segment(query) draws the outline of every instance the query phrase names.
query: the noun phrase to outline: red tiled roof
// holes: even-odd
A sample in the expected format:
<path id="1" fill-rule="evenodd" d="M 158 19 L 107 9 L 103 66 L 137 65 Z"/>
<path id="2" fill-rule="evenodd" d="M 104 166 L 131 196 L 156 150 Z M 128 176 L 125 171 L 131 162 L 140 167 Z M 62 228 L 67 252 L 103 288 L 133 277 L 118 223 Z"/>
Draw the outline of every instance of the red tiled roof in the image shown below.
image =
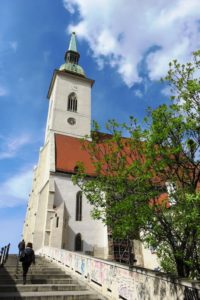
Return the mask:
<path id="1" fill-rule="evenodd" d="M 56 171 L 58 171 L 70 173 L 74 173 L 74 169 L 77 165 L 77 162 L 82 162 L 84 165 L 86 174 L 95 176 L 95 171 L 94 166 L 93 166 L 89 155 L 87 151 L 83 149 L 82 142 L 82 140 L 78 138 L 56 134 L 55 135 L 55 144 L 56 150 L 55 154 L 56 166 Z"/>
<path id="2" fill-rule="evenodd" d="M 74 170 L 78 162 L 82 162 L 84 166 L 86 175 L 95 176 L 95 168 L 92 162 L 91 157 L 87 150 L 85 148 L 87 141 L 83 140 L 73 137 L 59 134 L 55 134 L 56 160 L 56 170 L 61 172 L 74 173 Z M 110 142 L 111 149 L 105 142 L 105 140 L 109 139 L 113 136 L 104 133 L 96 132 L 96 139 L 98 136 L 98 146 L 99 152 L 98 150 L 96 154 L 98 159 L 101 161 L 103 157 L 111 151 L 116 150 L 116 146 L 114 142 Z M 130 164 L 133 160 L 137 158 L 135 151 L 131 151 L 126 145 L 124 146 L 127 151 L 127 164 Z M 104 165 L 101 172 L 105 169 L 105 176 L 107 173 L 107 167 L 103 158 Z M 124 142 L 126 140 L 124 137 Z"/>
<path id="3" fill-rule="evenodd" d="M 56 171 L 64 172 L 69 173 L 75 173 L 75 166 L 76 168 L 78 162 L 82 162 L 84 165 L 85 169 L 85 173 L 90 176 L 95 176 L 95 169 L 92 163 L 89 153 L 83 148 L 83 144 L 81 139 L 73 137 L 57 134 L 55 134 L 55 145 L 56 149 L 55 153 L 56 165 Z M 168 198 L 168 194 L 166 193 L 162 193 L 162 194 L 152 201 L 151 199 L 149 203 L 153 203 L 160 204 L 164 202 L 166 203 L 167 207 L 169 207 Z M 110 137 L 106 135 L 105 136 L 100 134 L 101 142 L 105 139 Z M 99 147 L 103 146 L 100 142 Z"/>

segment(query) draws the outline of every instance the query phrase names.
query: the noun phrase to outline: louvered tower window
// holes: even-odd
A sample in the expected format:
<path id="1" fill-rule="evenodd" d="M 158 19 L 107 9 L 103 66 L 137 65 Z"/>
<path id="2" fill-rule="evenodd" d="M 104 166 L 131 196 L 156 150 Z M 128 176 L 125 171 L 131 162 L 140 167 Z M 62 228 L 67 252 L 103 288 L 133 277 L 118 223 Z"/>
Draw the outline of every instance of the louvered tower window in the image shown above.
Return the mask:
<path id="1" fill-rule="evenodd" d="M 67 109 L 68 111 L 77 112 L 77 97 L 75 93 L 74 92 L 72 93 L 68 96 L 68 104 Z"/>

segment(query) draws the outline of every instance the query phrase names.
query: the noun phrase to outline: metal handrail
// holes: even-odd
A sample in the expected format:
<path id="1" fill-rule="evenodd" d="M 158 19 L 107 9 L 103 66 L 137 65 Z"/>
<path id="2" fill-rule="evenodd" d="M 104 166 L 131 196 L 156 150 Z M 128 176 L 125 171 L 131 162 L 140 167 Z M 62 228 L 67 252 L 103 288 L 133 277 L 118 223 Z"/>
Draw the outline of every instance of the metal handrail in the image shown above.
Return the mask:
<path id="1" fill-rule="evenodd" d="M 0 266 L 4 265 L 4 264 L 6 261 L 8 257 L 10 245 L 10 242 L 9 244 L 1 248 L 0 253 Z"/>

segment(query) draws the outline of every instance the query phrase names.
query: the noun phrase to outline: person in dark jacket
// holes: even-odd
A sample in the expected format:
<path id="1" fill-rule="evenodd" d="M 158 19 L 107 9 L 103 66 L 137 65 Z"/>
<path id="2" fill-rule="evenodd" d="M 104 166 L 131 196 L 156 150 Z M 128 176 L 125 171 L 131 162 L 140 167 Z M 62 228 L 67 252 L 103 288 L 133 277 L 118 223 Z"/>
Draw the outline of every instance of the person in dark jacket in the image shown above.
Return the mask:
<path id="1" fill-rule="evenodd" d="M 32 243 L 28 242 L 24 250 L 24 257 L 22 261 L 23 275 L 23 284 L 26 284 L 26 278 L 29 268 L 33 262 L 34 265 L 35 263 L 35 254 L 33 249 L 32 248 Z"/>
<path id="2" fill-rule="evenodd" d="M 25 246 L 25 242 L 23 238 L 22 240 L 18 245 L 19 253 L 19 257 L 21 253 L 23 250 L 24 252 Z"/>

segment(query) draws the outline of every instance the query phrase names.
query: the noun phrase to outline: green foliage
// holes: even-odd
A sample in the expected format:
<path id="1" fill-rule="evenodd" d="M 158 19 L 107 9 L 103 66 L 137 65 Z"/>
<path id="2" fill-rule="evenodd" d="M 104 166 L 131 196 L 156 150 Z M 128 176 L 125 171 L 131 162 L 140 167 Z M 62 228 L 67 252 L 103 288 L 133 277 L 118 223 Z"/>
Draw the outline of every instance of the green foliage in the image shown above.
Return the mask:
<path id="1" fill-rule="evenodd" d="M 175 60 L 169 64 L 169 71 L 163 81 L 169 83 L 173 92 L 170 105 L 161 105 L 155 110 L 149 109 L 145 120 L 146 124 L 144 131 L 135 118 L 131 116 L 128 124 L 119 124 L 114 120 L 110 120 L 107 124 L 107 129 L 110 135 L 103 135 L 99 133 L 100 129 L 97 123 L 94 123 L 94 130 L 91 142 L 83 141 L 83 146 L 88 152 L 95 168 L 96 176 L 88 178 L 84 171 L 84 166 L 80 165 L 79 171 L 74 177 L 74 182 L 78 184 L 87 197 L 93 208 L 92 214 L 94 218 L 101 220 L 111 228 L 114 237 L 120 238 L 141 239 L 146 244 L 155 248 L 165 271 L 175 273 L 183 277 L 200 278 L 200 194 L 198 190 L 200 175 L 200 81 L 197 76 L 200 65 L 200 50 L 194 53 L 193 62 L 181 65 Z"/>

